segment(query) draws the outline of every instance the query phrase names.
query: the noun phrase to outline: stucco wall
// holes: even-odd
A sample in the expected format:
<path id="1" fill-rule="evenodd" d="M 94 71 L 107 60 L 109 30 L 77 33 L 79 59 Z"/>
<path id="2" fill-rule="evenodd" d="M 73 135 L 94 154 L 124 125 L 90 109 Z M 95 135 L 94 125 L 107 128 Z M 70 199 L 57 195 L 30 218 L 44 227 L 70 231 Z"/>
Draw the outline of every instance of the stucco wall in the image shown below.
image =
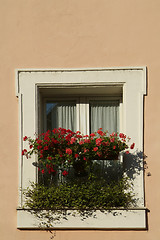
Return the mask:
<path id="1" fill-rule="evenodd" d="M 145 97 L 144 126 L 144 153 L 146 154 L 147 168 L 145 174 L 145 189 L 146 205 L 150 211 L 148 214 L 148 230 L 142 231 L 72 231 L 57 231 L 53 233 L 54 239 L 58 240 L 63 239 L 69 240 L 80 239 L 109 239 L 113 240 L 117 239 L 130 240 L 137 239 L 156 240 L 160 239 L 159 217 L 160 213 L 159 206 L 160 199 L 159 176 L 160 161 L 159 160 L 159 137 L 160 125 L 159 123 L 160 111 L 159 103 L 160 99 L 159 88 L 160 70 L 160 60 L 159 56 L 160 50 L 160 0 L 83 0 L 79 1 L 75 0 L 49 0 L 45 1 L 39 0 L 0 0 L 0 80 L 1 84 L 0 93 L 1 99 L 0 104 L 1 108 L 0 127 L 0 147 L 1 151 L 0 158 L 0 217 L 0 233 L 1 239 L 13 240 L 32 239 L 43 240 L 48 239 L 52 236 L 49 232 L 41 231 L 17 230 L 16 225 L 17 220 L 16 211 L 18 199 L 18 100 L 15 95 L 15 69 L 20 68 L 82 68 L 130 66 L 147 66 L 148 74 L 147 80 L 148 86 L 147 96 Z"/>

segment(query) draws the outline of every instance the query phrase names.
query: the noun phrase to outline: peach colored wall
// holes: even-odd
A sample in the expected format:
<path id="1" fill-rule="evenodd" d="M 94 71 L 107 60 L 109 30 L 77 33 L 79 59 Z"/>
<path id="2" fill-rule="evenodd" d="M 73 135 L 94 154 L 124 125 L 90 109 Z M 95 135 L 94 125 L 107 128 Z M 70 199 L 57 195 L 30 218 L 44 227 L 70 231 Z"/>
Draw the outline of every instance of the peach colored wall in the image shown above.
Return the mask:
<path id="1" fill-rule="evenodd" d="M 65 68 L 135 66 L 147 66 L 148 70 L 148 94 L 145 98 L 144 127 L 144 151 L 147 156 L 148 169 L 146 169 L 145 178 L 145 187 L 146 205 L 150 211 L 148 215 L 148 230 L 143 231 L 55 231 L 55 240 L 105 239 L 142 240 L 156 240 L 160 239 L 160 230 L 159 225 L 160 207 L 159 209 L 160 199 L 159 175 L 160 167 L 159 150 L 160 142 L 159 138 L 160 126 L 160 96 L 159 92 L 160 88 L 160 0 L 155 0 L 45 0 L 0 0 L 0 81 L 1 85 L 0 90 L 0 107 L 1 111 L 0 122 L 0 205 L 0 239 L 15 240 L 27 240 L 29 239 L 40 240 L 50 239 L 52 235 L 48 232 L 42 231 L 16 230 L 16 211 L 18 195 L 18 100 L 15 96 L 15 68 Z M 150 172 L 151 176 L 146 175 Z"/>

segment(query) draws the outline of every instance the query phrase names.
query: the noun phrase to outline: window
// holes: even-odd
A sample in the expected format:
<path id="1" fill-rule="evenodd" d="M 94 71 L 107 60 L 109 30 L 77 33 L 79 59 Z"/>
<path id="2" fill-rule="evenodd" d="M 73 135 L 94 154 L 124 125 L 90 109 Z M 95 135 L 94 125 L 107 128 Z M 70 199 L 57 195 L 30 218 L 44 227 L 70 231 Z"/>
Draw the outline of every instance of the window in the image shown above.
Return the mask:
<path id="1" fill-rule="evenodd" d="M 100 128 L 104 130 L 108 130 L 110 133 L 119 131 L 119 126 L 120 120 L 119 115 L 120 101 L 120 97 L 116 100 L 112 98 L 101 97 L 81 97 L 73 99 L 66 98 L 62 99 L 63 98 L 50 99 L 44 99 L 44 112 L 43 117 L 44 115 L 43 123 L 44 121 L 43 131 L 52 130 L 52 129 L 61 127 L 63 128 L 70 129 L 73 131 L 82 131 L 83 134 L 89 134 L 96 131 Z M 80 124 L 81 121 L 81 126 Z"/>
<path id="2" fill-rule="evenodd" d="M 24 135 L 34 137 L 34 132 L 39 132 L 48 128 L 53 128 L 53 126 L 65 126 L 66 128 L 79 129 L 82 133 L 86 134 L 90 132 L 94 132 L 97 126 L 113 131 L 118 131 L 126 133 L 126 135 L 131 136 L 136 145 L 136 150 L 130 158 L 126 160 L 126 173 L 133 175 L 134 192 L 138 200 L 137 208 L 132 208 L 128 210 L 122 209 L 117 209 L 113 212 L 119 213 L 115 218 L 112 211 L 106 214 L 98 213 L 96 220 L 88 219 L 82 222 L 78 217 L 76 219 L 71 217 L 70 221 L 62 221 L 56 228 L 116 228 L 124 229 L 128 228 L 133 229 L 141 228 L 146 228 L 145 210 L 144 203 L 143 170 L 143 158 L 141 153 L 143 152 L 143 97 L 146 93 L 146 72 L 144 67 L 137 68 L 100 69 L 56 70 L 18 70 L 16 79 L 17 87 L 17 95 L 19 99 L 20 141 L 19 171 L 20 175 L 19 182 L 19 187 L 26 188 L 30 181 L 36 181 L 37 174 L 30 161 L 25 161 L 21 155 L 21 151 L 25 148 L 25 143 L 21 141 Z M 23 196 L 20 191 L 18 214 L 18 228 L 37 228 L 37 223 L 33 216 L 21 208 L 23 205 Z"/>

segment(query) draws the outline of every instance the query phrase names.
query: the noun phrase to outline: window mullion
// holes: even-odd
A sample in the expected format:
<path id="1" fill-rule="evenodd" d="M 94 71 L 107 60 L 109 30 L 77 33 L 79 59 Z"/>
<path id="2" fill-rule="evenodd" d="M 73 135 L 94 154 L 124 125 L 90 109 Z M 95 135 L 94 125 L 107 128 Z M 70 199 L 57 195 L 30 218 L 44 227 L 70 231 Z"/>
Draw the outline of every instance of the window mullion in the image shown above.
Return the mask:
<path id="1" fill-rule="evenodd" d="M 76 121 L 77 131 L 80 131 L 80 100 L 78 97 L 76 104 Z"/>
<path id="2" fill-rule="evenodd" d="M 89 102 L 87 102 L 87 98 L 85 97 L 80 97 L 79 100 L 80 98 L 79 109 L 79 129 L 84 135 L 89 134 Z"/>

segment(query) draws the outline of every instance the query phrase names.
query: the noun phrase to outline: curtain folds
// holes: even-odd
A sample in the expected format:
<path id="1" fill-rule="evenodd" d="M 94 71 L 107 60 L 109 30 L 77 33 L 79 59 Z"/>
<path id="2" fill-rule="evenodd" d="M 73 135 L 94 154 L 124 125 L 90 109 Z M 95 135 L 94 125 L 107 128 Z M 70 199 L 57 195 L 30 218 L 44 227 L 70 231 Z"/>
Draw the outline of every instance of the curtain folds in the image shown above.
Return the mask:
<path id="1" fill-rule="evenodd" d="M 99 99 L 95 100 L 89 101 L 89 112 L 90 120 L 89 118 L 90 124 L 89 122 L 90 128 L 90 134 L 91 132 L 95 132 L 100 128 L 102 128 L 104 132 L 106 130 L 110 133 L 119 131 L 119 101 L 117 100 L 97 100 Z M 77 116 L 76 107 L 76 101 L 60 101 L 58 102 L 50 102 L 46 103 L 46 129 L 52 129 L 61 127 L 67 129 L 72 129 L 70 130 L 75 131 L 79 130 L 76 125 L 77 119 L 76 121 Z M 79 115 L 80 119 L 82 118 L 82 114 L 80 109 Z"/>
<path id="2" fill-rule="evenodd" d="M 48 103 L 46 104 L 47 118 L 47 129 L 52 129 L 61 127 L 67 129 L 69 129 L 73 131 L 76 131 L 76 102 L 61 102 L 55 103 L 51 102 L 53 103 Z"/>
<path id="3" fill-rule="evenodd" d="M 93 132 L 97 131 L 100 128 L 102 128 L 104 132 L 105 131 L 107 130 L 109 133 L 116 132 L 119 130 L 119 101 L 114 101 L 116 100 L 110 101 L 105 101 L 101 100 L 103 101 L 90 101 L 90 131 Z"/>

